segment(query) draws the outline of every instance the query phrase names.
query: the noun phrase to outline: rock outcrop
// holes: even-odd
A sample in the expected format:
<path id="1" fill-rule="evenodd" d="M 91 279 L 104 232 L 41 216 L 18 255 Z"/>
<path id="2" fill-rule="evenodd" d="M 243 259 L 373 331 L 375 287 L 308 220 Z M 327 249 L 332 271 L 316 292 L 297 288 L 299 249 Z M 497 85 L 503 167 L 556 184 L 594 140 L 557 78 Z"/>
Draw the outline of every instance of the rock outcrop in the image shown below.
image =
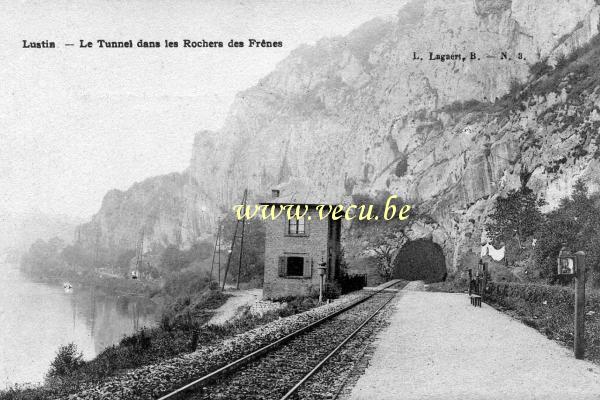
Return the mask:
<path id="1" fill-rule="evenodd" d="M 206 236 L 210 235 L 215 224 L 215 217 L 209 207 L 210 203 L 199 186 L 194 181 L 187 172 L 172 174 L 150 178 L 135 184 L 126 191 L 112 190 L 105 195 L 100 211 L 87 223 L 79 227 L 76 237 L 88 248 L 100 247 L 118 251 L 135 248 L 143 234 L 144 251 L 149 251 L 161 246 L 165 247 L 171 244 L 187 247 Z"/>
<path id="2" fill-rule="evenodd" d="M 588 42 L 598 31 L 599 8 L 594 1 L 505 1 L 467 0 L 449 3 L 441 0 L 412 1 L 401 10 L 395 20 L 371 20 L 345 37 L 320 40 L 315 46 L 303 46 L 295 50 L 256 86 L 238 95 L 222 130 L 217 133 L 203 132 L 197 135 L 190 171 L 216 204 L 228 206 L 239 200 L 243 187 L 249 187 L 254 194 L 265 193 L 270 186 L 297 176 L 308 177 L 317 186 L 340 195 L 388 190 L 424 207 L 434 220 L 410 230 L 435 238 L 445 249 L 450 270 L 456 270 L 468 249 L 478 244 L 482 222 L 491 205 L 489 200 L 503 188 L 518 187 L 520 168 L 533 171 L 535 162 L 522 160 L 547 157 L 539 148 L 534 156 L 522 148 L 521 137 L 527 126 L 529 109 L 518 116 L 500 118 L 482 113 L 457 114 L 443 111 L 445 106 L 457 101 L 475 100 L 490 103 L 505 95 L 513 83 L 527 80 L 530 66 L 543 59 L 553 60 Z M 555 179 L 535 172 L 532 181 L 541 183 Z M 557 183 L 558 193 L 565 196 L 569 182 Z M 447 59 L 434 61 L 437 53 Z M 554 186 L 542 189 L 553 194 Z"/>
<path id="3" fill-rule="evenodd" d="M 152 234 L 152 241 L 186 243 L 211 230 L 215 214 L 239 201 L 244 188 L 248 187 L 252 196 L 260 196 L 274 185 L 295 177 L 309 178 L 316 186 L 340 196 L 385 190 L 398 194 L 427 212 L 429 219 L 416 221 L 409 233 L 415 238 L 429 236 L 444 248 L 449 270 L 456 270 L 478 245 L 481 227 L 495 195 L 521 184 L 521 172 L 532 174 L 528 182 L 552 202 L 568 193 L 569 186 L 576 177 L 597 170 L 592 139 L 580 143 L 580 130 L 585 130 L 599 118 L 591 96 L 585 108 L 586 117 L 566 130 L 539 115 L 550 113 L 560 119 L 571 118 L 573 111 L 561 89 L 539 95 L 524 106 L 502 112 L 491 108 L 452 110 L 451 103 L 473 100 L 490 105 L 506 94 L 514 83 L 527 81 L 531 65 L 545 58 L 552 64 L 597 35 L 600 7 L 592 0 L 457 0 L 414 0 L 402 8 L 395 19 L 374 19 L 344 37 L 324 39 L 312 46 L 300 46 L 255 86 L 238 94 L 222 129 L 217 132 L 202 131 L 196 135 L 189 170 L 175 182 L 150 191 L 157 195 L 152 213 L 142 210 L 138 193 L 148 192 L 140 187 L 107 195 L 101 211 L 94 219 L 107 243 L 130 244 L 143 224 Z M 584 149 L 587 154 L 562 161 L 564 153 L 576 148 Z M 183 228 L 189 216 L 192 222 Z"/>

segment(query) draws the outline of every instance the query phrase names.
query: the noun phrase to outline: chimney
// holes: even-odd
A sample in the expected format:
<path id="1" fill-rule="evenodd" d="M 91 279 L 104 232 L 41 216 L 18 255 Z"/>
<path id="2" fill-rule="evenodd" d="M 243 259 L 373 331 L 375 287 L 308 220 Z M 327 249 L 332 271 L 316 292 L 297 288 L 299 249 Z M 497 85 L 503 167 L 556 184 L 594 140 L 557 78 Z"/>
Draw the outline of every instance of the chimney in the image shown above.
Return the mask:
<path id="1" fill-rule="evenodd" d="M 272 189 L 272 198 L 278 198 L 280 195 L 280 190 L 278 189 Z"/>

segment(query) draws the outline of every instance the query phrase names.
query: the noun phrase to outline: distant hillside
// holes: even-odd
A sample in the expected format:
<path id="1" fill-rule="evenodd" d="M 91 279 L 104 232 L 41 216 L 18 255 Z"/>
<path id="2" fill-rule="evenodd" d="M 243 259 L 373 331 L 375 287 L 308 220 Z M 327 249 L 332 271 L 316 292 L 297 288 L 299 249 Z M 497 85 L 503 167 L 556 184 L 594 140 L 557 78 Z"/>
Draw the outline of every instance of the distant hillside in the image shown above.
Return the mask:
<path id="1" fill-rule="evenodd" d="M 149 178 L 133 185 L 125 191 L 113 190 L 105 195 L 99 212 L 93 216 L 91 221 L 81 225 L 74 233 L 85 247 L 94 248 L 97 244 L 101 247 L 119 251 L 135 248 L 143 233 L 145 251 L 166 247 L 170 244 L 188 248 L 194 243 L 211 234 L 217 217 L 210 213 L 207 199 L 202 190 L 190 177 L 188 173 L 184 172 Z"/>
<path id="2" fill-rule="evenodd" d="M 73 243 L 75 228 L 78 224 L 82 223 L 82 219 L 72 217 L 64 215 L 48 215 L 40 213 L 32 213 L 28 214 L 12 215 L 6 214 L 0 215 L 0 254 L 4 254 L 9 253 L 14 256 L 19 254 L 26 250 L 38 239 L 48 240 L 53 237 L 59 237 L 67 243 Z"/>

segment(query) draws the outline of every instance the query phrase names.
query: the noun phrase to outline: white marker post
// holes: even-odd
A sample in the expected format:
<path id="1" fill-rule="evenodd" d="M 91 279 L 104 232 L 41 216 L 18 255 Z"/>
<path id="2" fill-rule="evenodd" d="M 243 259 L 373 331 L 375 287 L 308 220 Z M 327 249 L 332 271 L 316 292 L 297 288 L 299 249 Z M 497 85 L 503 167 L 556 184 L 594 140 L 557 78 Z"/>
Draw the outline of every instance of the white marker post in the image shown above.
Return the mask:
<path id="1" fill-rule="evenodd" d="M 585 351 L 584 319 L 585 315 L 585 254 L 582 250 L 572 255 L 564 245 L 559 252 L 558 263 L 558 275 L 575 275 L 575 299 L 574 322 L 574 354 L 576 359 L 583 359 Z"/>

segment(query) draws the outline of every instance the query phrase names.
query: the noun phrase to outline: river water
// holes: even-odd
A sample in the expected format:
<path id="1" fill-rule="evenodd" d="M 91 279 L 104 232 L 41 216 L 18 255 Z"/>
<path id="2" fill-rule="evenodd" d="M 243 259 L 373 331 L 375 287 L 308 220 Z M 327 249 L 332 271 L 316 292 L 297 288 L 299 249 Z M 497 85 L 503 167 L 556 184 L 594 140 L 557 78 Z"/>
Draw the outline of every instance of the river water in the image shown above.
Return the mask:
<path id="1" fill-rule="evenodd" d="M 92 358 L 108 346 L 118 343 L 124 336 L 142 328 L 156 325 L 157 309 L 149 300 L 134 296 L 108 295 L 97 289 L 85 287 L 75 287 L 71 293 L 66 293 L 61 285 L 32 282 L 18 270 L 16 266 L 0 263 L 0 390 L 9 385 L 27 383 L 37 383 L 42 381 L 59 346 L 74 342 L 87 360 Z"/>

